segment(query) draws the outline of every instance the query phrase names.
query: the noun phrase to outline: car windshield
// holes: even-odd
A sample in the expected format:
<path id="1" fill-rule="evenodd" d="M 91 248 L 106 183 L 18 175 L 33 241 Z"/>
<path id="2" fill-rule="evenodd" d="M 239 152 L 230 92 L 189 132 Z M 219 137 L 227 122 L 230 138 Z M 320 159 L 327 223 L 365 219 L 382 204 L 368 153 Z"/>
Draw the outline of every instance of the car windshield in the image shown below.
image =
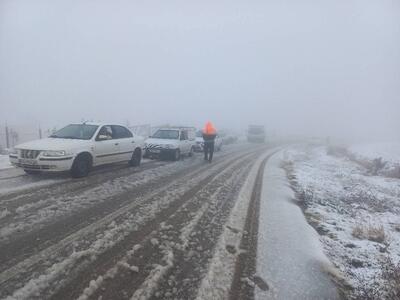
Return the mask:
<path id="1" fill-rule="evenodd" d="M 250 128 L 249 131 L 250 134 L 262 134 L 264 133 L 264 129 L 259 127 L 252 127 L 254 128 Z"/>
<path id="2" fill-rule="evenodd" d="M 52 138 L 77 139 L 88 140 L 92 138 L 98 127 L 97 125 L 77 124 L 71 124 L 50 135 L 51 139 Z"/>
<path id="3" fill-rule="evenodd" d="M 179 137 L 179 131 L 177 130 L 157 130 L 153 136 L 153 138 L 168 139 L 178 139 Z"/>
<path id="4" fill-rule="evenodd" d="M 203 137 L 203 134 L 201 130 L 200 130 L 196 132 L 196 137 Z"/>

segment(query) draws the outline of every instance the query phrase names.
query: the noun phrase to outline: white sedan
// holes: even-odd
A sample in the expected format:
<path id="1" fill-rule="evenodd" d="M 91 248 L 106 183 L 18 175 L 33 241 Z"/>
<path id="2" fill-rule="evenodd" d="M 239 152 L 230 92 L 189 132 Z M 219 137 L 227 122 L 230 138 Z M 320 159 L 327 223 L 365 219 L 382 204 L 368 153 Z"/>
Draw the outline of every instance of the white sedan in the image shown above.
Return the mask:
<path id="1" fill-rule="evenodd" d="M 141 161 L 144 142 L 141 137 L 133 135 L 131 131 L 122 125 L 95 123 L 84 123 L 82 124 L 71 124 L 54 133 L 46 139 L 36 140 L 18 145 L 13 149 L 9 155 L 11 163 L 15 166 L 24 169 L 26 173 L 31 174 L 37 173 L 43 171 L 49 172 L 66 171 L 70 171 L 73 177 L 83 177 L 87 175 L 92 167 L 100 165 L 126 161 L 133 166 L 138 166 Z"/>
<path id="2" fill-rule="evenodd" d="M 195 152 L 203 152 L 204 150 L 204 141 L 202 133 L 202 131 L 198 131 L 196 134 L 195 144 L 194 149 Z M 214 150 L 216 151 L 220 151 L 222 148 L 223 140 L 217 135 L 214 142 Z"/>

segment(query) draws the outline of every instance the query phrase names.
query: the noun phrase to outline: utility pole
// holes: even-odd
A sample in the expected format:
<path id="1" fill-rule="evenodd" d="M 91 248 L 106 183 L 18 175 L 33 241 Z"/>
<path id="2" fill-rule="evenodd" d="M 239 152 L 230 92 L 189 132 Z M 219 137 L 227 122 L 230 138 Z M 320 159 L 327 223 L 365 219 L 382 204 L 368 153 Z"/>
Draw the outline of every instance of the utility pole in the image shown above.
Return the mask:
<path id="1" fill-rule="evenodd" d="M 7 122 L 5 127 L 6 141 L 6 146 L 8 150 L 10 148 L 9 133 Z"/>
<path id="2" fill-rule="evenodd" d="M 42 139 L 42 130 L 40 124 L 39 127 L 39 139 Z"/>

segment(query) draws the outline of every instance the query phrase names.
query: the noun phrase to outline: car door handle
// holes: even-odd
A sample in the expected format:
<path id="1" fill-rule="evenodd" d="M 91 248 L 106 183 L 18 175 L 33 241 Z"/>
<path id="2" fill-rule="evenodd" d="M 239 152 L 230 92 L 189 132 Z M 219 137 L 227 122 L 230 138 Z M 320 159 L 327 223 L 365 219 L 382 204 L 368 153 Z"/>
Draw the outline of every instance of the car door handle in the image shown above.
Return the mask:
<path id="1" fill-rule="evenodd" d="M 130 142 L 133 143 L 135 143 L 135 141 Z"/>
<path id="2" fill-rule="evenodd" d="M 118 143 L 113 144 L 116 145 L 116 146 L 120 144 Z"/>

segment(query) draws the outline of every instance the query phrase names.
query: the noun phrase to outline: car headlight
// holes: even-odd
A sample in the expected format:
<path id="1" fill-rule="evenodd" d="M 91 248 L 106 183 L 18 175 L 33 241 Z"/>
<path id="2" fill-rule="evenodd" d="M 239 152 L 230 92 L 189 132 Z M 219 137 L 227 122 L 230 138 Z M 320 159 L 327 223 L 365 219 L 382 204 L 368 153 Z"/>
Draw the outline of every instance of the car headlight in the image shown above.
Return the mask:
<path id="1" fill-rule="evenodd" d="M 51 157 L 59 157 L 67 155 L 66 151 L 62 151 L 64 150 L 60 151 L 45 151 L 41 154 L 44 156 Z"/>

